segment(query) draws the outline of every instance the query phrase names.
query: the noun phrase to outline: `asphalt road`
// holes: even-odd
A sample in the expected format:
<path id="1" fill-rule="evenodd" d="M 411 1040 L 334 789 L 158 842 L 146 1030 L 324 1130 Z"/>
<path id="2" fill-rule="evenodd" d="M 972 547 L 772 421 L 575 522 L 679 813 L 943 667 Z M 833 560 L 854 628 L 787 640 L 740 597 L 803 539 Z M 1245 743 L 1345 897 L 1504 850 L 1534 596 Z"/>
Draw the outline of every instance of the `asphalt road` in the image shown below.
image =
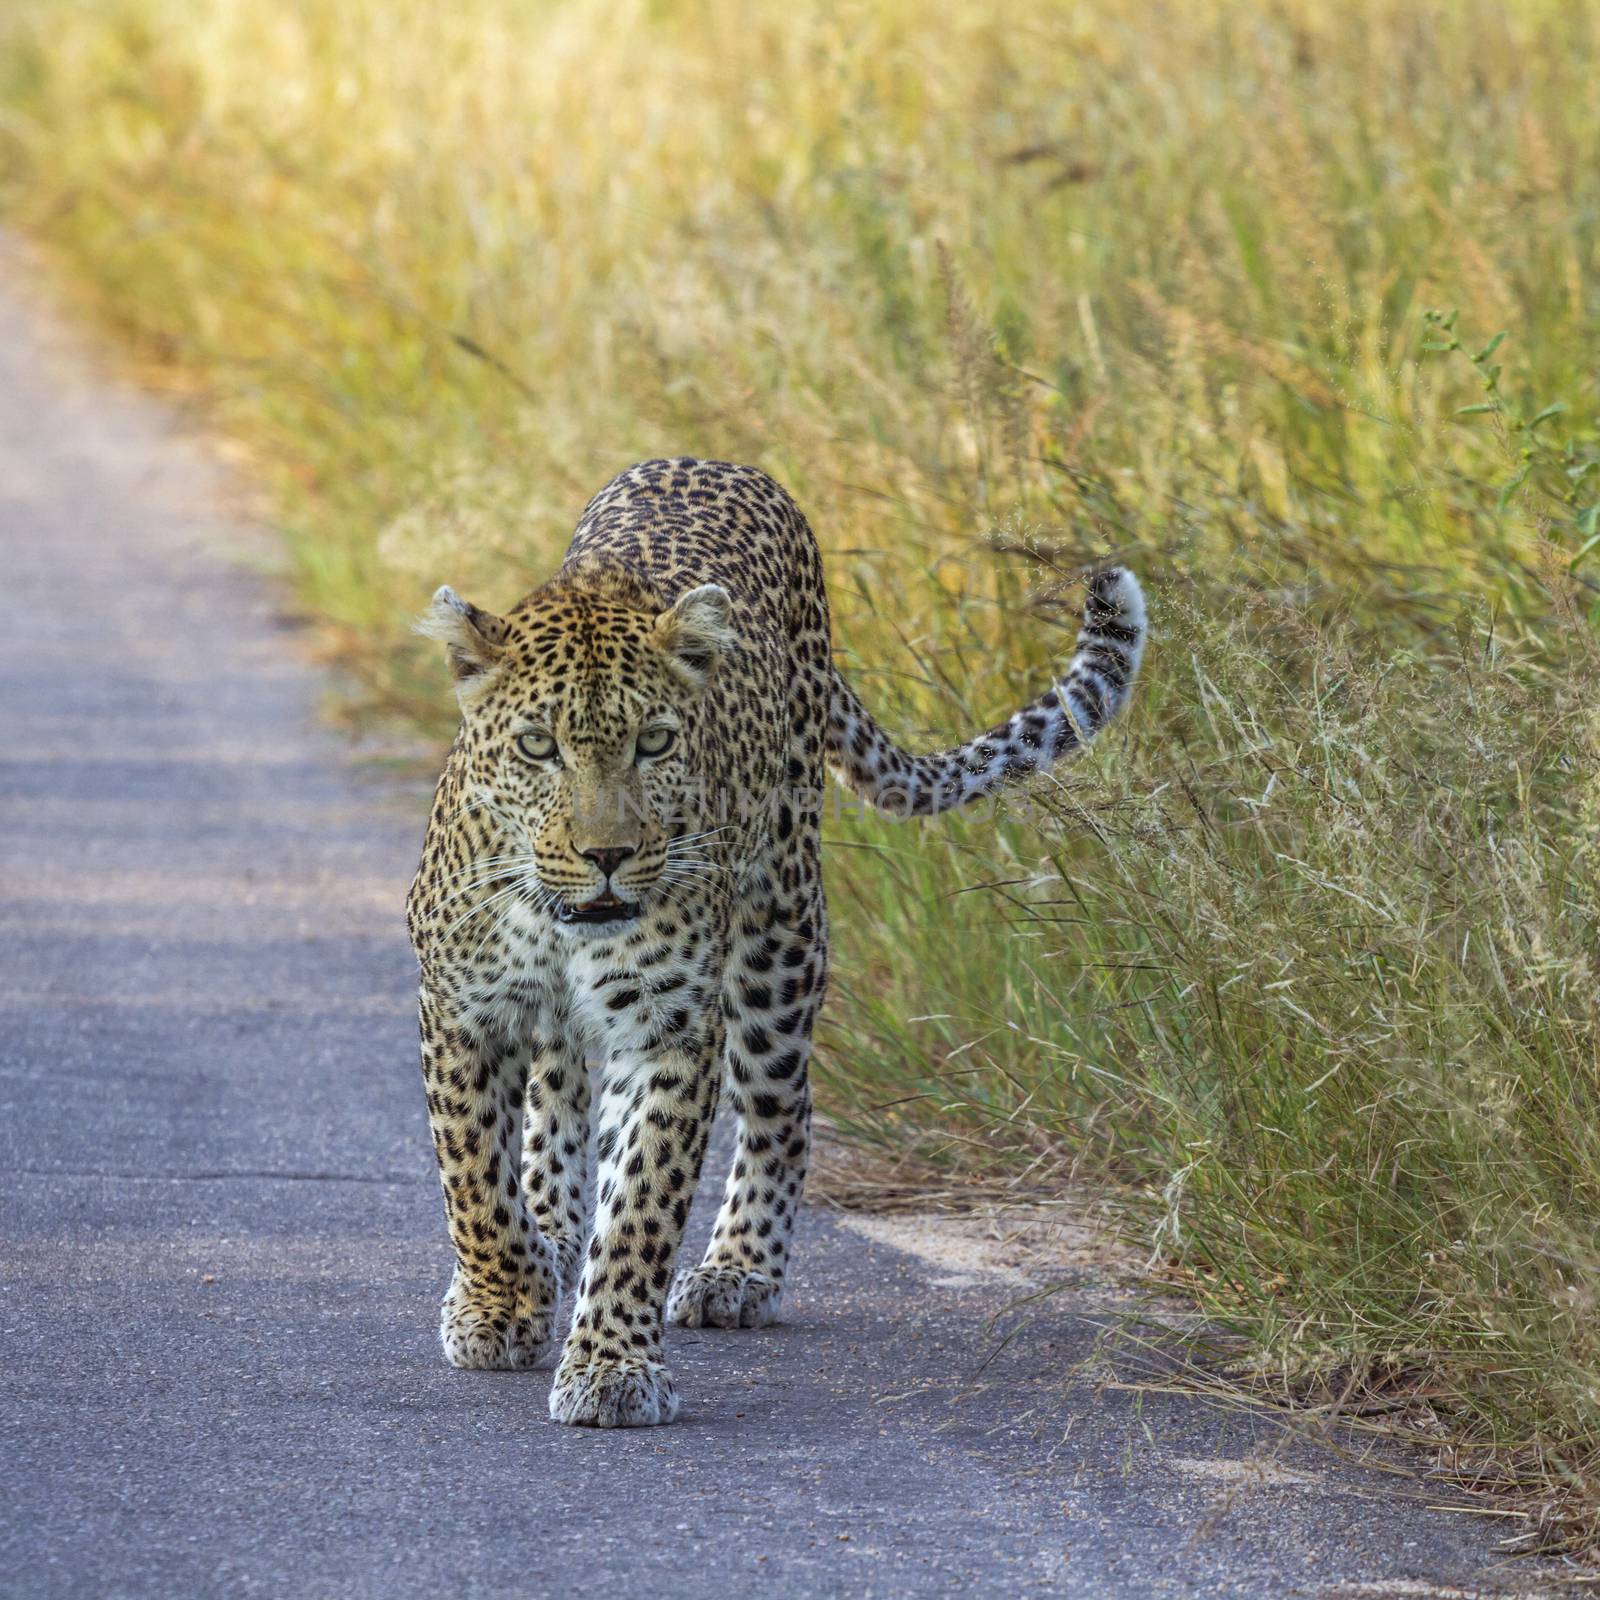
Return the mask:
<path id="1" fill-rule="evenodd" d="M 0 262 L 0 1178 L 0 1592 L 8 1596 L 482 1596 L 719 1594 L 1420 1595 L 1476 1589 L 1504 1523 L 1426 1510 L 1427 1491 L 1282 1440 L 1272 1424 L 1183 1399 L 1060 1382 L 1092 1345 L 1104 1296 L 1091 1276 L 1054 1301 L 997 1357 L 989 1321 L 1016 1291 L 864 1240 L 813 1208 L 803 1214 L 788 1322 L 765 1332 L 668 1332 L 684 1415 L 671 1429 L 613 1433 L 559 1428 L 545 1419 L 549 1374 L 463 1374 L 445 1367 L 434 1330 L 449 1263 L 413 1045 L 412 983 L 400 905 L 422 830 L 422 796 L 378 791 L 315 719 L 321 687 L 275 616 L 273 590 L 237 565 L 246 536 L 220 513 L 219 481 L 162 408 L 95 373 L 39 306 L 13 248 Z"/>

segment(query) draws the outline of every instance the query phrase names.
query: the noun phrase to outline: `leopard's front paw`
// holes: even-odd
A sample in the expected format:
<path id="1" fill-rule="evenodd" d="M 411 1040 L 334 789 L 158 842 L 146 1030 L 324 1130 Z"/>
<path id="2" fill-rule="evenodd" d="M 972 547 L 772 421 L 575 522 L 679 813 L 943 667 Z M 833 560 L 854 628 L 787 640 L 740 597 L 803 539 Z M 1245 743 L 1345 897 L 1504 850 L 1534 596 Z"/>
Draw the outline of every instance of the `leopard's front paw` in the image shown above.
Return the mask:
<path id="1" fill-rule="evenodd" d="M 441 1306 L 440 1336 L 448 1362 L 457 1368 L 476 1370 L 514 1370 L 534 1367 L 548 1350 L 554 1338 L 558 1304 L 554 1283 L 510 1290 L 497 1286 L 493 1289 L 473 1289 L 463 1283 L 459 1272 Z"/>
<path id="2" fill-rule="evenodd" d="M 551 1420 L 570 1425 L 602 1427 L 640 1427 L 667 1424 L 676 1418 L 679 1402 L 672 1376 L 662 1361 L 634 1356 L 573 1358 L 564 1356 L 557 1370 L 549 1402 Z"/>
<path id="3" fill-rule="evenodd" d="M 669 1322 L 687 1327 L 752 1328 L 767 1326 L 777 1320 L 781 1307 L 782 1285 L 763 1272 L 703 1264 L 679 1273 L 667 1301 L 666 1317 Z"/>

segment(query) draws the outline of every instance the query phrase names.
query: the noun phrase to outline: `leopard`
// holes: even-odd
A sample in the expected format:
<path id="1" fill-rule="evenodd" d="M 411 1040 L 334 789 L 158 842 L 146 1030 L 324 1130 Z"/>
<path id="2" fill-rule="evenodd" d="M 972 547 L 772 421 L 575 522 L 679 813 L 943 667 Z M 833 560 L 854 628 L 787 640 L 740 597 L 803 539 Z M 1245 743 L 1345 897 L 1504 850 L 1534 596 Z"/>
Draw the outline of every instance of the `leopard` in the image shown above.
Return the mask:
<path id="1" fill-rule="evenodd" d="M 907 819 L 964 808 L 1083 749 L 1127 704 L 1147 640 L 1146 607 L 1138 580 L 1120 565 L 1089 572 L 1076 652 L 1054 684 L 1004 721 L 952 749 L 913 755 L 886 734 L 836 666 L 822 556 L 807 518 L 776 480 L 754 467 L 680 456 L 625 469 L 588 502 L 556 574 L 499 615 L 440 587 L 416 628 L 444 646 L 459 712 L 405 909 L 416 960 L 422 1079 L 454 1265 L 439 1317 L 444 1357 L 457 1369 L 531 1369 L 556 1347 L 563 1301 L 573 1301 L 548 1398 L 553 1421 L 600 1428 L 669 1424 L 681 1405 L 664 1346 L 666 1328 L 758 1329 L 779 1318 L 811 1146 L 810 1048 L 828 980 L 829 939 L 820 847 L 828 773 L 868 806 Z M 733 1157 L 703 1259 L 678 1269 L 677 1257 L 719 1104 L 732 1112 Z"/>

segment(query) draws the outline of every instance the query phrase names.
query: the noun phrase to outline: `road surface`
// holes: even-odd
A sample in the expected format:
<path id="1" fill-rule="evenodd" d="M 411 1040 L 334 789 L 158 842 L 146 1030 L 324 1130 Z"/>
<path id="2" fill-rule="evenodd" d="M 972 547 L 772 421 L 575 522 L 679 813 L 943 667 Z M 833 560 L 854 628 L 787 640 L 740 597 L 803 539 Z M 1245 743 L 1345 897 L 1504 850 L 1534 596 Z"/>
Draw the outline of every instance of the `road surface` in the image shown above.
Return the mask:
<path id="1" fill-rule="evenodd" d="M 321 686 L 276 616 L 274 591 L 238 563 L 249 539 L 220 512 L 222 484 L 165 409 L 99 374 L 48 315 L 15 246 L 0 254 L 0 1024 L 0 1594 L 19 1596 L 451 1597 L 976 1594 L 1317 1596 L 1505 1592 L 1485 1575 L 1503 1522 L 1426 1510 L 1427 1491 L 1283 1442 L 1271 1423 L 1186 1400 L 1060 1383 L 1097 1335 L 1093 1281 L 1060 1298 L 995 1360 L 987 1323 L 1016 1291 L 865 1240 L 815 1208 L 803 1214 L 787 1323 L 762 1332 L 668 1331 L 684 1416 L 670 1429 L 592 1433 L 546 1420 L 548 1374 L 461 1374 L 443 1364 L 434 1328 L 449 1263 L 414 1051 L 413 975 L 400 906 L 421 834 L 423 795 L 379 790 L 315 718 Z"/>

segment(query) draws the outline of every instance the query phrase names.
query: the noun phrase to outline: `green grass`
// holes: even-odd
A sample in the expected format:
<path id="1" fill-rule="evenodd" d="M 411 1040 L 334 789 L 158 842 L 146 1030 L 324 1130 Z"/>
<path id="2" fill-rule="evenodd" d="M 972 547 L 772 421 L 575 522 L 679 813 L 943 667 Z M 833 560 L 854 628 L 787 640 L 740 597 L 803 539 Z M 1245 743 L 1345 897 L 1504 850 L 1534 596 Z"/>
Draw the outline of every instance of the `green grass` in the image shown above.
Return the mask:
<path id="1" fill-rule="evenodd" d="M 1575 1541 L 1600 1527 L 1600 1356 L 1595 1309 L 1600 1168 L 1597 560 L 1600 109 L 1595 19 L 1555 0 L 1438 7 L 1134 3 L 873 5 L 372 0 L 13 0 L 0 21 L 0 201 L 130 352 L 192 388 L 271 494 L 303 599 L 356 683 L 348 714 L 447 733 L 451 706 L 438 663 L 406 625 L 440 581 L 498 607 L 551 571 L 585 497 L 631 459 L 685 451 L 759 462 L 801 499 L 827 550 L 842 660 L 886 722 L 912 738 L 979 727 L 1032 693 L 1064 650 L 1076 570 L 1111 553 L 1152 582 L 1155 638 L 1134 712 L 1090 760 L 1003 817 L 907 826 L 843 815 L 829 824 L 840 960 L 820 1071 L 824 1107 L 861 1138 L 968 1175 L 1051 1187 L 1074 1173 L 1120 1184 L 1160 1262 L 1286 1382 L 1412 1383 L 1523 1486 L 1556 1493 Z"/>

